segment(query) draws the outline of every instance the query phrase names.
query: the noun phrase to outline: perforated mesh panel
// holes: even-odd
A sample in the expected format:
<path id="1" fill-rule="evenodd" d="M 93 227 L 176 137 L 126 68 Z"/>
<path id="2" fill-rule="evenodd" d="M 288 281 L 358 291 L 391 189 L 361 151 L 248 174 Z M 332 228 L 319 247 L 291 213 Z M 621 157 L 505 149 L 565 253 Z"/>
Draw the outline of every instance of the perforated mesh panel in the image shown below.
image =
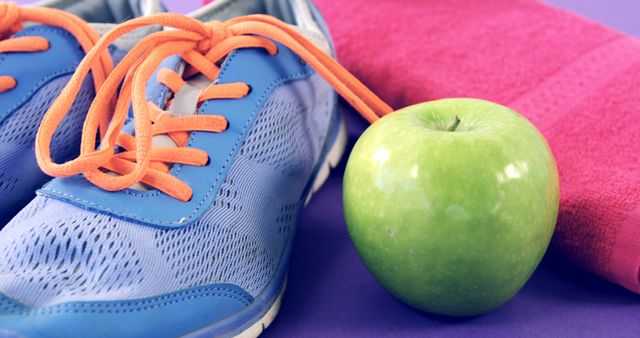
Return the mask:
<path id="1" fill-rule="evenodd" d="M 21 218 L 41 219 L 40 223 L 26 229 L 1 249 L 6 258 L 2 265 L 17 277 L 27 282 L 35 290 L 39 289 L 45 294 L 68 297 L 78 294 L 101 292 L 130 287 L 141 282 L 141 263 L 133 244 L 121 230 L 113 219 L 96 214 L 79 213 L 76 208 L 60 202 L 38 197 L 21 213 Z M 10 254 L 16 246 L 23 250 L 23 254 Z M 92 227 L 87 227 L 85 223 L 91 223 Z M 69 216 L 61 219 L 60 214 Z"/>
<path id="2" fill-rule="evenodd" d="M 297 153 L 305 150 L 311 147 L 307 139 L 301 138 L 292 140 L 287 139 L 289 130 L 303 128 L 303 120 L 299 118 L 289 118 L 288 116 L 273 114 L 263 114 L 258 119 L 256 128 L 250 131 L 245 142 L 245 147 L 241 150 L 241 154 L 246 156 L 250 159 L 282 170 L 296 170 L 301 163 L 294 163 L 302 158 Z M 266 104 L 266 109 L 274 111 L 282 110 L 283 111 L 300 112 L 304 111 L 304 107 L 299 102 L 285 101 L 271 101 Z M 298 142 L 291 146 L 287 142 Z"/>
<path id="3" fill-rule="evenodd" d="M 327 131 L 333 99 L 331 88 L 316 75 L 309 80 L 299 81 L 279 87 L 266 103 L 220 189 L 214 203 L 198 221 L 182 229 L 165 230 L 138 224 L 96 213 L 53 199 L 38 197 L 3 230 L 0 241 L 0 291 L 13 298 L 32 306 L 41 306 L 77 300 L 109 300 L 147 297 L 196 286 L 218 283 L 233 283 L 256 295 L 265 288 L 279 267 L 286 245 L 291 239 L 304 188 L 318 159 L 323 138 Z"/>
<path id="4" fill-rule="evenodd" d="M 34 190 L 45 183 L 48 178 L 39 170 L 35 159 L 34 148 L 35 137 L 40 121 L 51 104 L 68 81 L 71 76 L 63 76 L 51 81 L 34 94 L 31 99 L 0 124 L 0 215 L 10 214 L 14 209 L 21 207 L 34 197 Z M 86 79 L 75 103 L 69 113 L 62 122 L 63 127 L 58 130 L 54 136 L 51 148 L 55 161 L 62 161 L 71 157 L 79 146 L 79 139 L 84 117 L 94 95 L 91 79 Z"/>
<path id="5" fill-rule="evenodd" d="M 32 145 L 34 141 L 40 121 L 51 104 L 55 100 L 62 89 L 70 79 L 70 75 L 60 77 L 51 81 L 34 94 L 31 99 L 21 107 L 7 119 L 0 124 L 0 143 L 11 143 L 14 145 Z M 72 141 L 72 138 L 77 136 L 78 127 L 82 126 L 83 120 L 78 118 L 84 115 L 81 108 L 88 108 L 93 98 L 93 91 L 90 84 L 92 80 L 88 79 L 84 84 L 83 90 L 81 90 L 72 109 L 67 117 L 63 120 L 63 124 L 67 125 L 71 128 L 60 128 L 56 133 L 55 140 L 59 142 L 52 142 L 52 150 L 63 151 L 71 147 L 64 141 Z"/>

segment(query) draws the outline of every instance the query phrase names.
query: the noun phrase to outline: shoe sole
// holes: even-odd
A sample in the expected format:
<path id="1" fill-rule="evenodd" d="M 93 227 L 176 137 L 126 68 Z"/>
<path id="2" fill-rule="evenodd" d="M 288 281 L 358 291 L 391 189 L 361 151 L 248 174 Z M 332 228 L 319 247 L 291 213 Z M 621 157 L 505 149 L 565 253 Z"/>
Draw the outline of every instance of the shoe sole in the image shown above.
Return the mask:
<path id="1" fill-rule="evenodd" d="M 340 122 L 338 133 L 335 141 L 332 147 L 327 154 L 323 163 L 319 169 L 313 184 L 307 196 L 305 203 L 305 208 L 311 200 L 312 196 L 324 185 L 328 179 L 332 170 L 336 168 L 340 161 L 344 153 L 346 146 L 348 137 L 345 122 L 343 117 L 340 117 Z"/>
<path id="2" fill-rule="evenodd" d="M 263 316 L 256 322 L 247 329 L 241 333 L 235 336 L 235 338 L 256 338 L 273 322 L 277 315 L 281 307 L 282 299 L 286 289 L 286 278 L 285 280 L 284 287 L 273 304 Z"/>

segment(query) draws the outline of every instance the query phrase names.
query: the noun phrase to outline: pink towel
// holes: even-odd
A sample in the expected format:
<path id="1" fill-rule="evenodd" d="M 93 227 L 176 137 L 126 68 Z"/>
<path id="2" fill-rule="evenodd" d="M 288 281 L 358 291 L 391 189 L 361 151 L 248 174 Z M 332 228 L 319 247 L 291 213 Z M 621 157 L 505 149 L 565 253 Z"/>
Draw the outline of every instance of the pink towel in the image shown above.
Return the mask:
<path id="1" fill-rule="evenodd" d="M 558 251 L 578 264 L 635 292 L 640 293 L 640 43 L 635 39 L 572 14 L 531 0 L 433 0 L 425 1 L 315 0 L 323 13 L 334 37 L 340 62 L 396 108 L 424 101 L 447 97 L 476 97 L 498 102 L 516 109 L 532 121 L 548 139 L 559 166 L 561 182 L 561 208 L 553 245 Z"/>

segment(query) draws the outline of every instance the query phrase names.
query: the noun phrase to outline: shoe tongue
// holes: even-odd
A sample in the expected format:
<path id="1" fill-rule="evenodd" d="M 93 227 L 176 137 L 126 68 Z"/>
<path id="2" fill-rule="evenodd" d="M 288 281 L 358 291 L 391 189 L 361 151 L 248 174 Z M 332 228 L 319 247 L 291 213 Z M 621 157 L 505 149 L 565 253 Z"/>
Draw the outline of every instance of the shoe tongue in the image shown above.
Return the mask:
<path id="1" fill-rule="evenodd" d="M 183 87 L 178 92 L 173 94 L 173 100 L 171 104 L 168 108 L 168 112 L 173 115 L 180 116 L 188 116 L 197 114 L 198 108 L 198 99 L 202 91 L 213 83 L 210 79 L 203 75 L 199 74 L 186 81 Z M 154 147 L 173 148 L 178 146 L 169 136 L 164 134 L 162 135 L 157 135 L 152 138 L 152 146 Z M 140 183 L 136 183 L 129 188 L 141 191 L 147 191 L 148 187 L 145 185 Z M 179 65 L 178 73 L 181 74 L 184 69 L 184 65 Z M 166 107 L 166 101 L 163 106 Z"/>
<path id="2" fill-rule="evenodd" d="M 214 82 L 202 74 L 199 74 L 186 81 L 185 85 L 176 93 L 174 94 L 173 101 L 168 111 L 175 115 L 181 116 L 192 115 L 196 113 L 198 104 L 198 99 L 202 91 L 211 85 Z"/>
<path id="3" fill-rule="evenodd" d="M 322 51 L 329 55 L 333 55 L 332 54 L 331 46 L 329 42 L 323 34 L 317 31 L 298 26 L 292 25 L 295 30 L 306 38 Z"/>
<path id="4" fill-rule="evenodd" d="M 198 99 L 202 91 L 203 90 L 212 84 L 212 81 L 205 76 L 200 74 L 195 76 L 187 81 L 183 87 L 178 92 L 174 94 L 172 103 L 168 110 L 169 113 L 176 116 L 187 116 L 197 114 L 198 106 Z M 177 145 L 168 135 L 157 135 L 152 138 L 152 145 L 155 147 L 177 147 Z"/>

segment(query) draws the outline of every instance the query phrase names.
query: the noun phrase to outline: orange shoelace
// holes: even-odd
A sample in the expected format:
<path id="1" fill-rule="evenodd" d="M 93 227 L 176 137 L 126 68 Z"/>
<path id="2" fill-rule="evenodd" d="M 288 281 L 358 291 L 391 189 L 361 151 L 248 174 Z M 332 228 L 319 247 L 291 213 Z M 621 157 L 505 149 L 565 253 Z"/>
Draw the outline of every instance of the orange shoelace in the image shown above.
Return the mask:
<path id="1" fill-rule="evenodd" d="M 10 2 L 1 2 L 0 7 L 0 53 L 31 52 L 39 52 L 48 50 L 50 46 L 49 41 L 43 37 L 29 36 L 12 38 L 12 36 L 23 28 L 25 22 L 32 22 L 61 28 L 67 31 L 75 37 L 86 53 L 96 44 L 100 37 L 90 25 L 80 18 L 58 9 L 39 7 L 20 7 Z M 113 68 L 113 63 L 107 50 L 99 56 L 97 62 L 91 67 L 95 88 L 99 88 Z M 13 89 L 18 84 L 13 76 L 0 76 L 0 93 Z M 106 118 L 101 127 L 106 129 Z"/>
<path id="2" fill-rule="evenodd" d="M 185 83 L 184 79 L 199 73 L 215 82 L 219 71 L 217 63 L 234 50 L 242 48 L 261 48 L 274 56 L 278 51 L 274 40 L 289 48 L 304 60 L 335 88 L 337 92 L 368 120 L 372 122 L 393 110 L 345 69 L 287 24 L 273 17 L 262 15 L 252 15 L 219 22 L 204 23 L 178 14 L 165 13 L 134 19 L 115 28 L 103 36 L 80 64 L 75 74 L 45 115 L 36 139 L 36 156 L 41 169 L 51 176 L 64 177 L 81 174 L 92 183 L 108 191 L 122 190 L 140 182 L 182 201 L 189 201 L 193 192 L 187 184 L 169 174 L 170 166 L 177 163 L 203 167 L 210 160 L 206 151 L 185 147 L 191 131 L 222 132 L 228 127 L 224 116 L 206 115 L 175 116 L 148 101 L 145 89 L 148 81 L 164 59 L 178 53 L 189 66 L 182 76 L 169 69 L 162 69 L 158 74 L 158 80 L 176 93 Z M 132 48 L 108 77 L 96 95 L 84 122 L 80 156 L 68 162 L 59 164 L 52 161 L 50 151 L 52 137 L 77 96 L 83 80 L 109 45 L 121 36 L 133 30 L 150 25 L 158 25 L 174 28 L 149 35 Z M 199 96 L 199 103 L 206 100 L 240 98 L 248 94 L 250 87 L 243 83 L 218 84 L 214 83 Z M 157 135 L 168 135 L 179 147 L 152 147 L 152 138 Z M 133 109 L 135 137 L 122 131 L 131 104 Z M 100 142 L 100 147 L 96 149 L 96 137 L 100 123 L 106 116 L 111 120 Z M 114 110 L 109 103 L 121 87 Z"/>

